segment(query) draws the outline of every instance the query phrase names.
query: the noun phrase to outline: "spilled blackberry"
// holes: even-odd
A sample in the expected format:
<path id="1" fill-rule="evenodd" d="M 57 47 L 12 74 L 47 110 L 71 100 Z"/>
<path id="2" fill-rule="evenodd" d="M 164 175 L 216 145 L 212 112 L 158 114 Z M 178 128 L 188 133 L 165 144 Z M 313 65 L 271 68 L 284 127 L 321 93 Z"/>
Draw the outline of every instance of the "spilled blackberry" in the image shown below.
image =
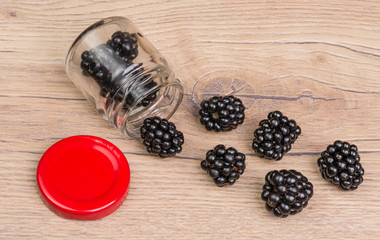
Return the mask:
<path id="1" fill-rule="evenodd" d="M 297 126 L 296 121 L 290 120 L 279 111 L 269 112 L 267 119 L 262 120 L 259 124 L 259 128 L 255 130 L 254 135 L 254 139 L 252 144 L 252 148 L 260 158 L 264 158 L 276 160 L 281 160 L 284 154 L 290 150 L 293 144 L 301 133 L 301 128 Z"/>
<path id="2" fill-rule="evenodd" d="M 321 152 L 321 156 L 318 160 L 318 165 L 321 172 L 322 177 L 343 190 L 356 190 L 363 181 L 364 170 L 360 162 L 360 158 L 357 146 L 338 140 L 333 143 L 333 145 L 329 145 L 326 151 Z"/>
<path id="3" fill-rule="evenodd" d="M 138 54 L 138 52 L 137 37 L 135 33 L 131 33 L 118 31 L 112 35 L 111 39 L 107 41 L 107 45 L 111 47 L 115 52 L 115 54 L 119 56 L 123 61 L 128 62 L 129 62 L 136 58 Z"/>
<path id="4" fill-rule="evenodd" d="M 178 153 L 182 151 L 182 146 L 184 143 L 184 137 L 181 131 L 176 130 L 176 126 L 171 122 L 165 119 L 161 119 L 160 117 L 154 117 L 145 119 L 143 125 L 140 129 L 141 136 L 143 140 L 143 144 L 147 147 L 148 152 L 159 156 L 164 158 L 167 157 L 173 157 Z"/>
<path id="5" fill-rule="evenodd" d="M 241 100 L 233 96 L 226 96 L 224 97 L 220 96 L 216 96 L 202 102 L 201 107 L 199 113 L 201 117 L 200 121 L 202 125 L 205 125 L 205 128 L 209 131 L 213 130 L 217 132 L 226 131 L 230 131 L 238 127 L 238 125 L 243 123 L 245 117 L 244 112 L 245 108 Z"/>
<path id="6" fill-rule="evenodd" d="M 213 149 L 208 151 L 206 155 L 206 160 L 201 161 L 201 166 L 203 170 L 207 171 L 214 181 L 217 186 L 222 187 L 226 185 L 233 185 L 239 178 L 244 172 L 246 167 L 245 160 L 245 154 L 238 152 L 234 147 L 227 148 L 223 145 L 218 145 Z"/>
<path id="7" fill-rule="evenodd" d="M 283 170 L 279 171 L 275 170 L 268 173 L 265 178 L 265 183 L 263 187 L 263 191 L 261 196 L 262 200 L 266 202 L 265 206 L 268 211 L 272 212 L 276 216 L 285 218 L 287 216 L 296 214 L 300 212 L 307 206 L 309 201 L 313 195 L 313 185 L 309 182 L 307 178 L 300 173 L 294 170 Z"/>

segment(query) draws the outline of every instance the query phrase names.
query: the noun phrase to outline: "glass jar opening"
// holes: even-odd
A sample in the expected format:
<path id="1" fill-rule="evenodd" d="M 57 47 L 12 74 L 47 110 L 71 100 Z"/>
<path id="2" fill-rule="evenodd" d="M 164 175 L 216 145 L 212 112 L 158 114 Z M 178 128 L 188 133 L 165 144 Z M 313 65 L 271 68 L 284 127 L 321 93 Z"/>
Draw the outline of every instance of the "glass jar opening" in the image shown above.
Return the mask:
<path id="1" fill-rule="evenodd" d="M 136 137 L 140 136 L 140 128 L 142 125 L 145 118 L 157 116 L 168 119 L 172 116 L 179 106 L 183 98 L 183 90 L 182 86 L 178 83 L 171 83 L 161 87 L 157 94 L 158 97 L 154 101 L 154 102 L 147 107 L 143 107 L 139 104 L 144 97 L 138 100 L 136 103 L 125 116 L 123 120 L 122 130 L 124 134 L 132 137 Z M 149 94 L 154 93 L 154 90 L 153 90 L 147 94 L 149 97 Z"/>

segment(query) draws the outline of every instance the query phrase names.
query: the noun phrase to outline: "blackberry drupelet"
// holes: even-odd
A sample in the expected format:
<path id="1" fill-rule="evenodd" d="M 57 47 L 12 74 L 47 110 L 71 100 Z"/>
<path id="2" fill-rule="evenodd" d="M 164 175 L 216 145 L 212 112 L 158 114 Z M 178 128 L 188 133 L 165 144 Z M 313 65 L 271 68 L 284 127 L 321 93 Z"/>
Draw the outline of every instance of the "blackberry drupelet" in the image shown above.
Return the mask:
<path id="1" fill-rule="evenodd" d="M 200 116 L 201 116 L 200 121 L 202 125 L 205 125 L 205 128 L 209 131 L 213 130 L 217 132 L 226 131 L 230 131 L 238 127 L 238 125 L 243 123 L 245 117 L 244 112 L 245 108 L 241 100 L 233 96 L 224 96 L 226 97 L 219 96 L 215 96 L 201 103 L 201 108 L 199 112 Z"/>
<path id="2" fill-rule="evenodd" d="M 263 191 L 261 196 L 262 200 L 266 202 L 265 206 L 268 211 L 272 212 L 276 216 L 285 218 L 287 216 L 296 214 L 300 212 L 307 206 L 309 201 L 313 195 L 313 185 L 309 182 L 307 178 L 300 173 L 294 170 L 285 170 L 277 171 L 275 170 L 268 173 L 265 178 L 265 183 L 263 187 Z"/>
<path id="3" fill-rule="evenodd" d="M 320 157 L 317 162 L 323 178 L 329 181 L 333 184 L 340 187 L 343 190 L 356 190 L 363 181 L 364 170 L 360 162 L 360 158 L 357 146 L 349 144 L 348 142 L 343 142 L 337 139 L 333 145 L 329 145 L 326 150 L 322 152 Z"/>
<path id="4" fill-rule="evenodd" d="M 282 159 L 283 155 L 291 149 L 292 145 L 296 140 L 301 133 L 301 128 L 297 126 L 296 121 L 290 120 L 279 111 L 269 112 L 267 119 L 262 120 L 259 124 L 259 128 L 255 130 L 254 135 L 254 139 L 252 144 L 252 148 L 260 158 L 272 159 L 277 161 Z"/>
<path id="5" fill-rule="evenodd" d="M 246 167 L 245 160 L 245 154 L 238 152 L 234 147 L 227 148 L 223 145 L 218 145 L 213 149 L 208 151 L 206 155 L 206 160 L 201 161 L 201 166 L 203 170 L 207 171 L 214 181 L 217 186 L 222 187 L 226 185 L 233 185 L 239 178 L 244 172 Z"/>
<path id="6" fill-rule="evenodd" d="M 112 47 L 112 48 L 115 52 L 116 55 L 120 56 L 121 59 L 126 62 L 129 62 L 136 58 L 138 54 L 137 36 L 135 33 L 131 33 L 118 31 L 112 35 L 111 39 L 107 41 L 107 45 Z"/>
<path id="7" fill-rule="evenodd" d="M 143 144 L 147 147 L 148 152 L 159 156 L 164 158 L 167 157 L 173 157 L 178 153 L 182 151 L 182 146 L 184 143 L 184 137 L 182 132 L 178 131 L 173 123 L 159 117 L 154 117 L 145 119 L 143 125 L 140 129 L 141 136 L 143 140 Z"/>

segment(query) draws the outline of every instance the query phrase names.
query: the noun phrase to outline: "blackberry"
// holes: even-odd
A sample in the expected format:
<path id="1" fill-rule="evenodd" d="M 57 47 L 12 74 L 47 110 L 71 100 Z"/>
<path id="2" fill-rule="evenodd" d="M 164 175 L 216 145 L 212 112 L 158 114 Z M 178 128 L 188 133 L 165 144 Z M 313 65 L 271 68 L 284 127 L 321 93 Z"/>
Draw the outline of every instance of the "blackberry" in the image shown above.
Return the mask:
<path id="1" fill-rule="evenodd" d="M 245 117 L 244 112 L 245 108 L 241 100 L 233 96 L 224 96 L 226 97 L 219 96 L 215 96 L 201 103 L 201 108 L 199 112 L 200 116 L 201 116 L 200 121 L 202 125 L 205 125 L 205 128 L 209 131 L 213 130 L 217 132 L 226 131 L 230 131 L 238 127 L 238 125 L 243 123 Z"/>
<path id="2" fill-rule="evenodd" d="M 301 128 L 297 126 L 296 121 L 290 120 L 279 111 L 269 112 L 267 119 L 262 120 L 259 124 L 259 128 L 255 130 L 254 135 L 254 139 L 252 144 L 252 148 L 260 158 L 272 159 L 277 161 L 282 159 L 283 155 L 291 149 L 292 145 L 296 140 L 301 133 Z"/>
<path id="3" fill-rule="evenodd" d="M 322 177 L 343 190 L 356 190 L 363 181 L 364 170 L 360 162 L 360 158 L 357 146 L 349 144 L 348 142 L 344 142 L 337 140 L 333 144 L 328 146 L 326 150 L 321 153 L 321 157 L 317 161 Z"/>
<path id="4" fill-rule="evenodd" d="M 82 60 L 80 65 L 82 70 L 82 74 L 86 76 L 90 76 L 97 81 L 100 86 L 107 86 L 107 83 L 111 82 L 112 78 L 112 74 L 110 70 L 110 67 L 108 67 L 102 64 L 104 61 L 98 57 L 98 54 L 95 54 L 96 50 L 94 49 L 89 50 L 91 51 L 85 51 L 81 54 L 81 58 Z M 113 50 L 108 49 L 111 51 Z M 99 46 L 98 49 L 100 48 Z"/>
<path id="5" fill-rule="evenodd" d="M 153 154 L 158 155 L 163 158 L 168 157 L 172 157 L 181 152 L 182 150 L 182 146 L 184 143 L 184 137 L 182 132 L 178 131 L 173 123 L 159 117 L 154 117 L 145 119 L 143 125 L 140 129 L 141 136 L 143 140 L 143 144 L 147 147 L 147 151 Z"/>
<path id="6" fill-rule="evenodd" d="M 234 148 L 231 147 L 227 148 L 223 145 L 218 145 L 213 149 L 208 151 L 206 155 L 206 160 L 201 161 L 201 168 L 207 172 L 212 177 L 214 181 L 217 186 L 222 187 L 226 185 L 233 185 L 239 178 L 244 172 L 246 167 L 245 160 L 245 155 L 239 152 Z"/>
<path id="7" fill-rule="evenodd" d="M 118 31 L 112 35 L 111 39 L 107 41 L 107 45 L 111 47 L 115 52 L 115 54 L 119 56 L 123 61 L 128 62 L 129 62 L 136 58 L 138 54 L 137 36 L 135 33 L 131 33 Z"/>
<path id="8" fill-rule="evenodd" d="M 300 173 L 294 170 L 283 170 L 279 171 L 275 170 L 268 173 L 265 178 L 265 183 L 263 187 L 263 191 L 261 196 L 262 200 L 266 202 L 265 206 L 268 211 L 272 212 L 276 216 L 285 218 L 285 217 L 299 213 L 304 208 L 308 205 L 308 201 L 312 198 L 313 194 L 313 185 L 309 182 L 307 178 Z"/>

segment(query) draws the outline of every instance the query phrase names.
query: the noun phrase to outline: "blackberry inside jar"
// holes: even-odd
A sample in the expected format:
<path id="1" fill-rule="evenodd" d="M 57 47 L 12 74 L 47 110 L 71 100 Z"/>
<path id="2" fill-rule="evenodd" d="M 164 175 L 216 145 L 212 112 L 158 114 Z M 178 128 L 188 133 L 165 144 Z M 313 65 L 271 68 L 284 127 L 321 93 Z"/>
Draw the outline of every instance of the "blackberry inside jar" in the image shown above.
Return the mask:
<path id="1" fill-rule="evenodd" d="M 70 49 L 66 61 L 66 72 L 69 77 L 85 96 L 96 108 L 101 115 L 128 136 L 139 136 L 139 129 L 145 118 L 157 116 L 163 118 L 169 118 L 179 106 L 183 96 L 183 89 L 181 84 L 169 67 L 165 59 L 129 20 L 121 17 L 112 17 L 100 21 L 91 26 L 77 38 Z"/>

